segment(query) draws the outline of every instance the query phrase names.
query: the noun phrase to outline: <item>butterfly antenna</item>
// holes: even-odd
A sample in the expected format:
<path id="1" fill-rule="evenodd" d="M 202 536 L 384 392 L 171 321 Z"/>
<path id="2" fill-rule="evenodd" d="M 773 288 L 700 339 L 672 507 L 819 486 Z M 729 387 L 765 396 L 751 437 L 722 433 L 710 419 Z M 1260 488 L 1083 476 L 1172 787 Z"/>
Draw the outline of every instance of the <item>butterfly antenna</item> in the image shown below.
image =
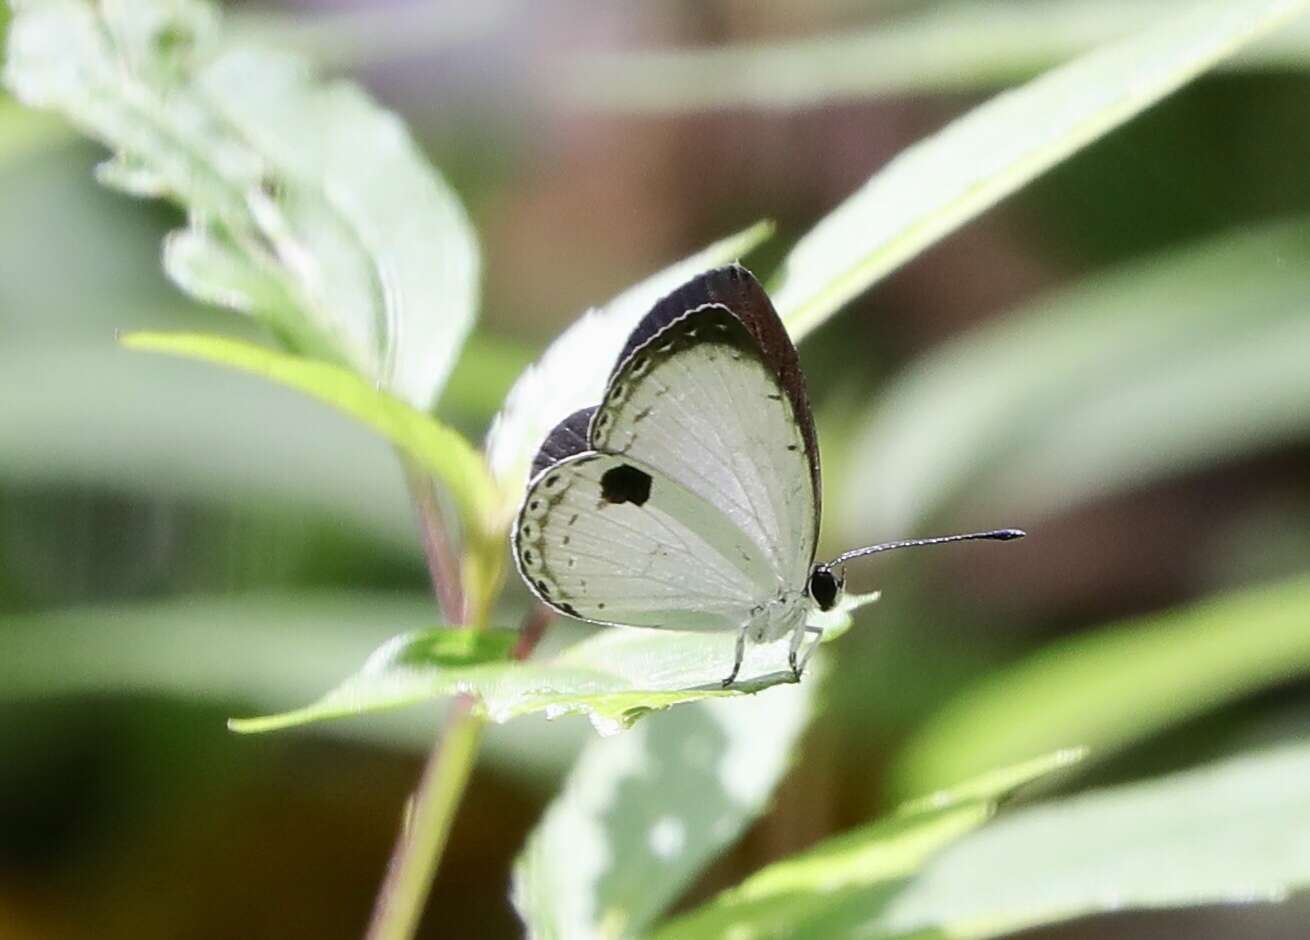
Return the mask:
<path id="1" fill-rule="evenodd" d="M 828 563 L 829 567 L 837 566 L 853 559 L 886 551 L 912 547 L 975 540 L 991 540 L 1006 541 L 1024 537 L 1026 534 L 1023 530 L 1008 528 L 979 532 L 927 538 L 899 540 L 851 550 L 840 555 Z"/>

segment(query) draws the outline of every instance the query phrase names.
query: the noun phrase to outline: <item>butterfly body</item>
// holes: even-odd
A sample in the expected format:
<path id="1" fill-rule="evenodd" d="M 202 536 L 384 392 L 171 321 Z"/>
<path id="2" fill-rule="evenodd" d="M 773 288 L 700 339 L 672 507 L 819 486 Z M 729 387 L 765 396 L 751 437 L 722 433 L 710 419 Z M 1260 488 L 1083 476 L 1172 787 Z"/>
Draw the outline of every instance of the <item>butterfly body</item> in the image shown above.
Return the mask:
<path id="1" fill-rule="evenodd" d="M 562 613 L 599 624 L 737 633 L 736 659 L 728 683 L 736 677 L 747 641 L 764 644 L 791 635 L 790 662 L 798 679 L 804 661 L 797 657 L 812 612 L 832 609 L 840 600 L 844 578 L 828 564 L 815 564 L 822 492 L 816 434 L 797 354 L 765 291 L 747 270 L 735 265 L 704 273 L 658 302 L 632 332 L 612 371 L 602 402 L 563 419 L 541 444 L 512 536 L 514 558 L 524 580 L 543 602 Z"/>

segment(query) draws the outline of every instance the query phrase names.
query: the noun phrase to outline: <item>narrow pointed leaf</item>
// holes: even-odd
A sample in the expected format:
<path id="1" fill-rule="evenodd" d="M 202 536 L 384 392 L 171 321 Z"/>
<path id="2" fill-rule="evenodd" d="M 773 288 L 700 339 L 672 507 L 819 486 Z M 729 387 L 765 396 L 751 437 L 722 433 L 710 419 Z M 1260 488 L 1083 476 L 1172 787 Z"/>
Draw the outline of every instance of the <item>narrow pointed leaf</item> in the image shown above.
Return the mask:
<path id="1" fill-rule="evenodd" d="M 1210 0 L 1140 32 L 1097 49 L 1014 90 L 1004 92 L 898 156 L 797 243 L 785 260 L 773 296 L 793 336 L 799 339 L 886 274 L 1063 159 L 1117 127 L 1211 67 L 1275 28 L 1308 5 L 1304 0 Z"/>
<path id="2" fill-rule="evenodd" d="M 894 815 L 828 839 L 813 848 L 769 866 L 695 911 L 676 919 L 654 933 L 651 940 L 725 940 L 739 935 L 761 940 L 785 940 L 835 908 L 856 901 L 890 895 L 945 846 L 984 824 L 993 814 L 998 802 L 1023 786 L 1078 762 L 1081 751 L 1061 751 L 1013 766 L 997 770 L 904 807 Z"/>
<path id="3" fill-rule="evenodd" d="M 488 533 L 487 525 L 497 502 L 496 488 L 487 474 L 481 456 L 461 435 L 340 366 L 273 351 L 249 342 L 204 334 L 142 332 L 125 335 L 120 341 L 127 348 L 199 359 L 256 374 L 313 396 L 354 417 L 380 433 L 438 479 L 454 499 L 471 534 L 479 539 Z"/>
<path id="4" fill-rule="evenodd" d="M 1289 893 L 1310 885 L 1310 746 L 1300 743 L 1228 760 L 1161 779 L 1098 791 L 1014 812 L 951 845 L 905 885 L 885 895 L 870 894 L 835 907 L 794 936 L 803 940 L 858 938 L 874 940 L 907 940 L 927 935 L 980 940 L 1105 912 L 1284 900 Z"/>
<path id="5" fill-rule="evenodd" d="M 1245 695 L 1310 673 L 1310 579 L 1302 579 L 1236 592 L 1158 615 L 1138 618 L 1059 642 L 1009 668 L 998 671 L 945 705 L 905 746 L 892 772 L 894 784 L 901 793 L 915 792 L 1007 760 L 1069 742 L 1085 743 L 1100 757 Z"/>

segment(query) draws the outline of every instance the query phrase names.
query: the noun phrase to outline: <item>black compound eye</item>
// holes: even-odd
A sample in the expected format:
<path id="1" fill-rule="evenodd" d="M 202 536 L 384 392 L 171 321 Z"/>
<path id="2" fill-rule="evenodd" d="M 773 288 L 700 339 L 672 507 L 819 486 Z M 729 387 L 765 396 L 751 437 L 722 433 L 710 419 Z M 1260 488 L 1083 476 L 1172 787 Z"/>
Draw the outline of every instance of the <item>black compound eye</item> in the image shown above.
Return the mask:
<path id="1" fill-rule="evenodd" d="M 835 605 L 840 589 L 839 582 L 830 569 L 823 566 L 816 566 L 811 574 L 808 585 L 808 592 L 822 611 L 828 611 Z"/>

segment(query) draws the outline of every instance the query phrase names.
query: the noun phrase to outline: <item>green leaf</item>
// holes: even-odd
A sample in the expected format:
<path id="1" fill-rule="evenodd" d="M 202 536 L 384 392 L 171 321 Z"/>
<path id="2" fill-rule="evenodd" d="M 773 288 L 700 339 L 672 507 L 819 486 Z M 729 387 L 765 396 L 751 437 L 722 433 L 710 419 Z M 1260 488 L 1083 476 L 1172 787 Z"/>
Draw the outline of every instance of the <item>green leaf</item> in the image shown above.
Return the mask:
<path id="1" fill-rule="evenodd" d="M 1301 579 L 1225 595 L 1180 609 L 1136 619 L 1053 644 L 1025 661 L 994 673 L 947 704 L 905 746 L 892 772 L 893 785 L 900 793 L 915 792 L 1025 754 L 1037 753 L 1061 743 L 1084 742 L 1099 757 L 1255 691 L 1310 673 L 1310 580 Z"/>
<path id="2" fill-rule="evenodd" d="M 1306 0 L 1222 0 L 1193 7 L 1157 26 L 1098 49 L 1015 90 L 999 95 L 934 135 L 904 151 L 797 243 L 785 260 L 773 297 L 794 338 L 799 339 L 884 275 L 1061 160 L 1121 124 L 1304 8 Z"/>
<path id="3" fill-rule="evenodd" d="M 419 630 L 432 622 L 433 604 L 429 592 L 311 591 L 273 591 L 99 605 L 0 617 L 0 703 L 127 695 L 197 704 L 228 711 L 236 704 L 273 710 L 308 698 L 363 659 L 397 629 Z M 530 720 L 491 728 L 485 739 L 484 758 L 502 772 L 536 786 L 562 776 L 588 733 L 584 725 Z M 430 750 L 444 702 L 431 707 L 314 726 L 314 733 L 422 754 Z M 509 640 L 504 633 L 487 635 L 493 642 Z M 214 734 L 227 734 L 216 720 Z"/>
<path id="4" fill-rule="evenodd" d="M 244 341 L 202 334 L 140 332 L 124 335 L 120 341 L 126 348 L 195 358 L 256 374 L 315 397 L 356 418 L 384 436 L 442 482 L 458 506 L 470 535 L 483 540 L 491 540 L 490 521 L 499 502 L 495 485 L 486 472 L 481 456 L 462 436 L 400 400 L 372 386 L 351 371 L 332 364 L 281 353 Z"/>
<path id="5" fill-rule="evenodd" d="M 708 940 L 741 936 L 764 940 L 793 937 L 826 912 L 855 901 L 891 895 L 943 847 L 982 825 L 992 816 L 999 801 L 1025 785 L 1076 763 L 1082 751 L 1061 751 L 1012 767 L 1004 768 L 912 804 L 892 816 L 825 840 L 811 849 L 762 869 L 737 887 L 723 893 L 704 906 L 670 922 L 652 936 L 651 940 Z"/>
<path id="6" fill-rule="evenodd" d="M 739 259 L 773 234 L 773 224 L 764 221 L 716 243 L 632 287 L 603 306 L 588 311 L 555 340 L 536 363 L 524 371 L 507 396 L 504 407 L 492 425 L 485 444 L 491 470 L 508 492 L 517 493 L 522 487 L 534 455 L 549 431 L 572 412 L 598 403 L 603 396 L 606 376 L 629 334 L 657 300 L 700 271 Z"/>
<path id="7" fill-rule="evenodd" d="M 407 634 L 385 644 L 372 655 L 361 670 L 312 705 L 270 716 L 232 720 L 229 727 L 244 733 L 276 730 L 322 720 L 400 707 L 460 693 L 474 693 L 479 699 L 479 709 L 496 723 L 539 711 L 552 718 L 571 713 L 586 714 L 601 734 L 616 734 L 650 711 L 700 699 L 736 697 L 794 681 L 787 661 L 788 637 L 769 644 L 748 645 L 739 679 L 727 690 L 722 685 L 734 659 L 735 634 L 685 633 L 668 630 L 610 627 L 547 659 L 456 667 L 428 658 L 429 633 Z M 877 595 L 848 595 L 832 612 L 811 614 L 810 624 L 837 635 L 848 628 L 852 612 L 875 599 Z"/>
<path id="8" fill-rule="evenodd" d="M 182 287 L 204 300 L 259 316 L 299 350 L 344 362 L 423 411 L 433 405 L 475 316 L 479 261 L 474 236 L 459 202 L 421 154 L 399 120 L 346 83 L 318 83 L 302 61 L 272 52 L 224 45 L 212 7 L 196 0 L 95 4 L 82 0 L 29 0 L 20 4 L 9 34 L 6 82 L 29 105 L 57 110 L 115 152 L 97 176 L 135 195 L 169 197 L 188 210 L 188 230 L 166 244 L 166 267 Z"/>
<path id="9" fill-rule="evenodd" d="M 513 901 L 535 940 L 618 940 L 638 936 L 682 893 L 697 873 L 737 837 L 748 823 L 764 811 L 769 796 L 789 766 L 799 738 L 810 718 L 813 681 L 805 682 L 747 700 L 711 701 L 676 709 L 644 721 L 629 734 L 590 741 L 565 784 L 529 838 L 514 867 Z"/>
<path id="10" fill-rule="evenodd" d="M 796 39 L 712 47 L 637 49 L 578 56 L 563 65 L 560 92 L 570 103 L 608 111 L 661 113 L 726 108 L 796 108 L 901 94 L 953 92 L 1000 86 L 1024 79 L 1104 43 L 1176 16 L 1196 5 L 1193 0 L 992 0 L 933 4 L 866 27 Z M 1221 64 L 1236 69 L 1304 68 L 1310 61 L 1310 20 L 1299 20 Z"/>
<path id="11" fill-rule="evenodd" d="M 881 395 L 877 409 L 852 443 L 850 463 L 870 475 L 852 474 L 847 485 L 858 490 L 845 533 L 910 531 L 965 494 L 1031 526 L 1041 516 L 1117 490 L 1310 434 L 1310 375 L 1298 353 L 1310 340 L 1310 220 L 1298 219 L 1245 230 L 1139 262 L 1086 281 L 948 342 L 917 362 Z"/>
<path id="12" fill-rule="evenodd" d="M 912 879 L 889 892 L 871 891 L 836 906 L 793 935 L 800 940 L 859 938 L 870 940 L 935 936 L 980 940 L 1102 912 L 1280 900 L 1310 883 L 1310 748 L 1304 743 L 1233 759 L 1150 782 L 1103 790 L 1015 812 L 951 845 Z"/>

